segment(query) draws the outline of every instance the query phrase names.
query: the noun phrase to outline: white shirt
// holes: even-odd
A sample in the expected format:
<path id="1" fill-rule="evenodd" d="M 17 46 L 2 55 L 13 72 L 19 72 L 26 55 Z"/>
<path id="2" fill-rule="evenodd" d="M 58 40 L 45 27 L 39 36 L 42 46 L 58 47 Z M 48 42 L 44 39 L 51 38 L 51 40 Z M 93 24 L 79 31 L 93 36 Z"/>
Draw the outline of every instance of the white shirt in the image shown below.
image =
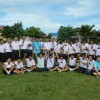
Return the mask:
<path id="1" fill-rule="evenodd" d="M 28 47 L 28 41 L 24 40 L 26 41 L 20 40 L 19 42 L 21 46 L 21 49 L 27 49 Z"/>
<path id="2" fill-rule="evenodd" d="M 31 62 L 29 59 L 26 59 L 26 65 L 27 67 L 31 67 L 35 65 L 35 62 L 32 58 Z"/>
<path id="3" fill-rule="evenodd" d="M 55 42 L 51 42 L 51 48 L 54 49 L 55 49 L 55 47 L 57 43 Z"/>
<path id="4" fill-rule="evenodd" d="M 57 65 L 61 68 L 64 68 L 66 66 L 66 62 L 65 59 L 61 60 L 62 59 L 58 59 L 58 64 L 60 65 Z"/>
<path id="5" fill-rule="evenodd" d="M 27 46 L 28 50 L 32 50 L 32 41 L 28 41 L 28 48 Z"/>
<path id="6" fill-rule="evenodd" d="M 45 42 L 44 45 L 44 49 L 47 50 L 51 50 L 51 42 Z"/>
<path id="7" fill-rule="evenodd" d="M 5 48 L 6 52 L 12 52 L 12 48 L 10 43 L 6 42 L 8 43 L 5 43 Z"/>
<path id="8" fill-rule="evenodd" d="M 92 68 L 93 70 L 94 64 L 95 61 L 93 60 L 90 61 L 89 59 L 87 60 L 88 64 L 88 68 L 86 68 L 91 70 Z"/>
<path id="9" fill-rule="evenodd" d="M 75 43 L 74 46 L 75 53 L 80 53 L 80 51 L 81 43 L 79 42 L 77 43 Z"/>
<path id="10" fill-rule="evenodd" d="M 82 62 L 87 63 L 87 59 L 85 57 L 84 60 L 81 56 L 80 58 L 80 62 L 79 67 L 86 68 L 87 68 L 87 64 L 83 64 Z"/>
<path id="11" fill-rule="evenodd" d="M 38 62 L 37 67 L 40 68 L 44 68 L 44 57 L 40 58 L 38 56 Z"/>
<path id="12" fill-rule="evenodd" d="M 16 60 L 15 64 L 17 69 L 19 69 L 23 68 L 23 62 L 18 63 Z"/>
<path id="13" fill-rule="evenodd" d="M 69 44 L 67 43 L 63 43 L 62 45 L 64 50 L 64 54 L 66 54 L 68 52 Z"/>
<path id="14" fill-rule="evenodd" d="M 96 45 L 94 44 L 90 44 L 89 47 L 89 53 L 90 55 L 94 55 L 95 54 L 94 50 L 96 50 Z"/>
<path id="15" fill-rule="evenodd" d="M 47 68 L 51 68 L 54 67 L 54 58 L 50 58 L 52 59 L 48 58 L 47 61 Z"/>
<path id="16" fill-rule="evenodd" d="M 60 44 L 56 44 L 54 48 L 54 52 L 59 53 L 60 53 L 62 45 Z"/>
<path id="17" fill-rule="evenodd" d="M 89 48 L 89 44 L 87 42 L 86 44 L 82 44 L 82 53 L 88 53 L 88 50 L 84 50 L 87 49 Z"/>
<path id="18" fill-rule="evenodd" d="M 69 50 L 69 54 L 74 54 L 75 53 L 74 50 L 74 45 L 69 45 L 68 50 Z"/>
<path id="19" fill-rule="evenodd" d="M 19 41 L 12 41 L 11 46 L 12 46 L 12 50 L 19 50 Z"/>
<path id="20" fill-rule="evenodd" d="M 97 45 L 96 48 L 96 56 L 100 56 L 100 45 Z"/>
<path id="21" fill-rule="evenodd" d="M 0 43 L 0 53 L 5 53 L 5 48 L 6 50 L 5 45 L 6 44 L 3 44 L 1 45 Z"/>
<path id="22" fill-rule="evenodd" d="M 76 58 L 73 58 L 73 60 L 70 56 L 69 59 L 69 65 L 71 66 L 75 66 L 76 64 Z"/>
<path id="23" fill-rule="evenodd" d="M 3 64 L 7 67 L 5 68 L 10 68 L 14 65 L 11 61 L 9 65 L 8 62 L 6 62 Z"/>

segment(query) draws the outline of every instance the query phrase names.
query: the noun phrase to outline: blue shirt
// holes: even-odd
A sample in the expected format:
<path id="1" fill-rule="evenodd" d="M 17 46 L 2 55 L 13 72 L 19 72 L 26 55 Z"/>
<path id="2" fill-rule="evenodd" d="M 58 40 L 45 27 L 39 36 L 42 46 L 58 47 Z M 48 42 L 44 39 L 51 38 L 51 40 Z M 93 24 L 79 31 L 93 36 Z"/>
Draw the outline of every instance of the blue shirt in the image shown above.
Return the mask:
<path id="1" fill-rule="evenodd" d="M 39 54 L 41 51 L 41 43 L 40 42 L 36 42 L 36 41 L 32 43 L 33 48 L 33 52 L 36 54 Z"/>
<path id="2" fill-rule="evenodd" d="M 100 62 L 95 61 L 94 63 L 94 67 L 98 70 L 100 70 Z"/>

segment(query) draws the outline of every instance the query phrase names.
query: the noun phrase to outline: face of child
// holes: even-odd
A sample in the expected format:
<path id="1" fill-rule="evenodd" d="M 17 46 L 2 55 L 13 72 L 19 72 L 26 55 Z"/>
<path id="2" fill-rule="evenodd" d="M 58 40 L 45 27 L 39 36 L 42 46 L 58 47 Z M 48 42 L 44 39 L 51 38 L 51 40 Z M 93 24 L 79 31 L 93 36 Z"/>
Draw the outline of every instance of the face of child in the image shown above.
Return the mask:
<path id="1" fill-rule="evenodd" d="M 40 54 L 40 58 L 42 58 L 42 54 Z"/>
<path id="2" fill-rule="evenodd" d="M 89 60 L 92 60 L 92 56 L 89 56 Z"/>
<path id="3" fill-rule="evenodd" d="M 21 61 L 21 59 L 18 59 L 18 63 L 22 62 Z"/>
<path id="4" fill-rule="evenodd" d="M 63 60 L 63 57 L 60 57 L 61 60 Z"/>
<path id="5" fill-rule="evenodd" d="M 74 55 L 72 55 L 71 58 L 74 58 Z"/>
<path id="6" fill-rule="evenodd" d="M 7 62 L 10 63 L 11 61 L 11 59 L 8 59 Z"/>
<path id="7" fill-rule="evenodd" d="M 32 60 L 32 57 L 30 55 L 29 60 Z"/>
<path id="8" fill-rule="evenodd" d="M 97 61 L 100 62 L 100 57 L 99 58 L 98 56 Z"/>

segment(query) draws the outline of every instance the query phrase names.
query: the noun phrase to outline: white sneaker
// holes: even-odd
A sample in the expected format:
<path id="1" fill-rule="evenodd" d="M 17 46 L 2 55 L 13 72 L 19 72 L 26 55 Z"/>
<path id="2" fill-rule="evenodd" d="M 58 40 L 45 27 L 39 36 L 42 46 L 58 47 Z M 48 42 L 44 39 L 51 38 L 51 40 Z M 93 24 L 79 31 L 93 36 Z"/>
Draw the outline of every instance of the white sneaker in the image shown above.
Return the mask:
<path id="1" fill-rule="evenodd" d="M 69 68 L 70 71 L 73 71 L 75 69 Z"/>
<path id="2" fill-rule="evenodd" d="M 100 77 L 98 76 L 95 78 L 99 79 Z"/>
<path id="3" fill-rule="evenodd" d="M 7 71 L 8 76 L 9 75 L 9 71 Z"/>

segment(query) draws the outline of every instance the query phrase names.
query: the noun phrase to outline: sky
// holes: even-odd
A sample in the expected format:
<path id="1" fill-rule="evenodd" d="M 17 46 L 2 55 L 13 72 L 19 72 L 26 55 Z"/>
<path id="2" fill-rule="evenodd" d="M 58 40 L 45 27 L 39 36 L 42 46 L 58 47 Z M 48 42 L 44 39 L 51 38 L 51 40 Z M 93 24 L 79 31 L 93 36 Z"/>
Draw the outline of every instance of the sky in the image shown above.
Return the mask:
<path id="1" fill-rule="evenodd" d="M 95 24 L 95 29 L 99 30 L 100 28 L 100 0 L 7 0 L 0 0 L 0 25 L 10 25 L 10 26 L 14 24 L 14 23 L 21 22 L 23 23 L 23 27 L 26 28 L 32 26 L 41 28 L 42 31 L 46 33 L 57 32 L 60 26 L 70 26 L 68 25 L 75 27 L 79 27 L 84 24 L 84 25 L 88 24 L 91 25 Z"/>

